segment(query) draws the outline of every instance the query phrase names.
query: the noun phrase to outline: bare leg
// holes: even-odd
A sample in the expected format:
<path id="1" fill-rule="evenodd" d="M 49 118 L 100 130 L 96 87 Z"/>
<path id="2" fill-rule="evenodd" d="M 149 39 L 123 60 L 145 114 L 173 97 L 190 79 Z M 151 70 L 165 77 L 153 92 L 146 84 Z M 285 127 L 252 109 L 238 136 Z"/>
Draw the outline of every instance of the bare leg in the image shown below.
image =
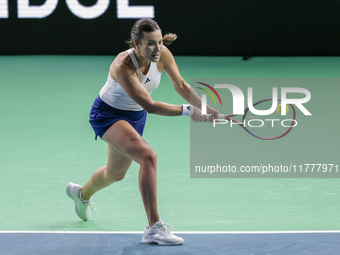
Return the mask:
<path id="1" fill-rule="evenodd" d="M 110 145 L 108 145 L 108 161 L 106 166 L 103 166 L 96 170 L 89 181 L 85 184 L 81 191 L 81 195 L 84 200 L 88 200 L 93 194 L 102 189 L 117 181 L 119 181 L 123 179 L 132 162 L 131 159 L 123 155 Z"/>
<path id="2" fill-rule="evenodd" d="M 157 159 L 155 154 L 153 159 L 145 160 L 145 162 L 141 165 L 139 173 L 139 187 L 143 202 L 144 206 L 149 222 L 149 226 L 153 226 L 160 218 L 158 213 L 157 202 L 157 180 L 156 176 L 157 170 Z"/>
<path id="3" fill-rule="evenodd" d="M 96 170 L 89 181 L 82 187 L 81 191 L 81 195 L 82 199 L 87 200 L 96 192 L 103 188 L 104 188 L 111 184 L 107 182 L 106 182 L 104 177 L 104 173 L 106 169 L 106 166 L 103 166 Z"/>
<path id="4" fill-rule="evenodd" d="M 125 156 L 123 161 L 126 164 L 119 163 L 122 169 L 124 170 L 127 165 L 127 158 L 136 162 L 140 165 L 139 178 L 139 186 L 142 198 L 150 226 L 153 226 L 159 219 L 157 204 L 157 180 L 156 176 L 157 168 L 157 158 L 155 153 L 151 147 L 127 121 L 119 121 L 112 125 L 102 138 L 120 154 L 113 154 L 116 155 L 120 155 L 119 160 Z M 112 177 L 116 175 L 114 179 L 118 176 L 122 177 L 122 174 L 115 175 L 115 171 L 117 163 L 112 156 L 112 165 L 105 170 L 98 169 L 98 176 L 106 176 L 102 172 L 106 173 Z M 91 186 L 101 187 L 108 186 L 107 179 L 100 177 L 99 178 L 93 177 L 93 181 L 98 180 L 97 184 Z M 83 191 L 87 194 L 91 194 L 96 188 L 91 188 L 92 192 Z M 125 172 L 123 170 L 124 176 L 127 170 L 127 168 Z"/>

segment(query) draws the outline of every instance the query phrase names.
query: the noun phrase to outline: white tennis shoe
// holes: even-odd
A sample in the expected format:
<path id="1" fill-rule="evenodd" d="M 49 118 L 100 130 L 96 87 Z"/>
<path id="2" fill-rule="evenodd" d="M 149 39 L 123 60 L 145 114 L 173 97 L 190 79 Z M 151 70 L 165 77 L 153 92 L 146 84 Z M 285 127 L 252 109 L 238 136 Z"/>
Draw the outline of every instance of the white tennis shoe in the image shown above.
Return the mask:
<path id="1" fill-rule="evenodd" d="M 172 230 L 176 229 L 171 225 L 165 224 L 161 219 L 155 223 L 154 226 L 150 227 L 151 226 L 146 226 L 144 230 L 144 234 L 142 239 L 142 243 L 156 243 L 160 245 L 179 245 L 183 243 L 184 239 L 177 236 L 172 233 L 168 228 L 171 228 Z"/>
<path id="2" fill-rule="evenodd" d="M 70 182 L 67 186 L 66 191 L 67 195 L 72 199 L 74 200 L 75 204 L 75 210 L 77 214 L 82 220 L 87 221 L 91 215 L 91 211 L 90 208 L 94 210 L 95 211 L 97 211 L 96 205 L 92 202 L 92 196 L 89 200 L 85 201 L 81 198 L 81 190 L 82 186 Z"/>

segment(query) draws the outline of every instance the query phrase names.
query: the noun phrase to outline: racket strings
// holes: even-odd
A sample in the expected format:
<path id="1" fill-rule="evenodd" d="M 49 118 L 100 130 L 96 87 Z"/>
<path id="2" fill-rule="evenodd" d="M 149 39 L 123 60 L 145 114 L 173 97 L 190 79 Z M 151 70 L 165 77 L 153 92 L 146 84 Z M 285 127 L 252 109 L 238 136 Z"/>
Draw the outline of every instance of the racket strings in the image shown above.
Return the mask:
<path id="1" fill-rule="evenodd" d="M 258 115 L 254 114 L 248 110 L 245 114 L 243 120 L 243 124 L 246 129 L 252 134 L 258 137 L 265 138 L 273 138 L 278 137 L 290 130 L 295 123 L 294 118 L 294 110 L 291 105 L 287 105 L 288 109 L 285 115 L 281 115 L 277 109 L 270 115 Z M 254 108 L 258 110 L 267 110 L 271 108 L 273 101 L 271 100 L 266 100 L 254 105 Z M 280 103 L 280 101 L 277 102 Z"/>

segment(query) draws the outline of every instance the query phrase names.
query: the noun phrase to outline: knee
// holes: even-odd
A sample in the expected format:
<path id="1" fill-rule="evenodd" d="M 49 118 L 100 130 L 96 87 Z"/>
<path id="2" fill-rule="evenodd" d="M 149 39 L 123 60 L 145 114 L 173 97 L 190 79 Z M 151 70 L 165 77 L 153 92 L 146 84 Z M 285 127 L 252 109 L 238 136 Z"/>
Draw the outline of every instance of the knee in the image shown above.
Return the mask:
<path id="1" fill-rule="evenodd" d="M 120 181 L 124 179 L 126 172 L 122 173 L 120 173 L 114 170 L 115 169 L 110 169 L 107 165 L 106 167 L 105 176 L 107 178 L 105 178 L 108 183 L 112 183 Z"/>
<path id="2" fill-rule="evenodd" d="M 148 167 L 156 168 L 157 162 L 157 156 L 153 149 L 151 148 L 144 148 L 142 152 L 142 164 Z"/>
<path id="3" fill-rule="evenodd" d="M 113 181 L 111 182 L 115 182 L 122 181 L 124 179 L 125 175 L 126 174 L 122 175 L 117 175 L 113 176 L 111 180 Z"/>

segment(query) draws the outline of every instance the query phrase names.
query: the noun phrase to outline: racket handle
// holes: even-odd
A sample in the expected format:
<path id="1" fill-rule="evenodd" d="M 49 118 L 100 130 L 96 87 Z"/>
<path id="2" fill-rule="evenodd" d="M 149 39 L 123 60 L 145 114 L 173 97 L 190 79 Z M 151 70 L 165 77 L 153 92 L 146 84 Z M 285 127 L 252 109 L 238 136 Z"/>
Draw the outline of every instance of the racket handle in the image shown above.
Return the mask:
<path id="1" fill-rule="evenodd" d="M 219 114 L 218 120 L 219 119 L 227 119 L 227 116 L 229 115 L 223 114 Z M 208 117 L 212 116 L 212 114 L 206 114 L 207 118 Z"/>

